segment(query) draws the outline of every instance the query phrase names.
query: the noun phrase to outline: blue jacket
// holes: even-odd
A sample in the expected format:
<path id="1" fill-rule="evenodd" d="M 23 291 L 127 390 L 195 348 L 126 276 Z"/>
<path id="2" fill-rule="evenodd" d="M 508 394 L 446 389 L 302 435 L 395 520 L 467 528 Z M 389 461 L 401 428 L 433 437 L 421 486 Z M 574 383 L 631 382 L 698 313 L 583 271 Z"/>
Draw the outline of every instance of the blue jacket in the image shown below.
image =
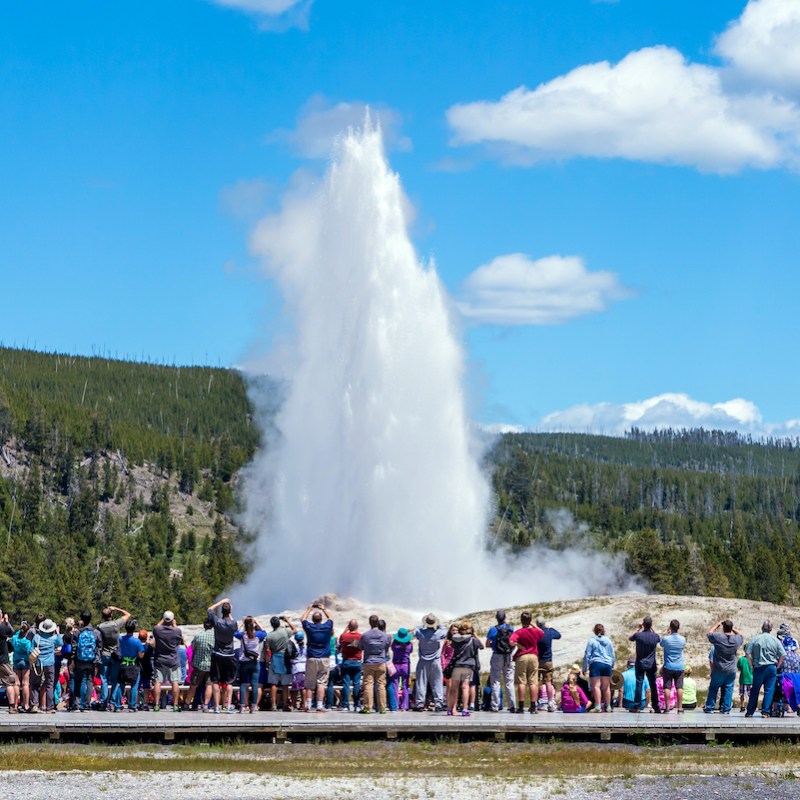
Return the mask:
<path id="1" fill-rule="evenodd" d="M 588 641 L 585 652 L 583 662 L 583 671 L 586 672 L 590 664 L 601 664 L 614 667 L 615 659 L 615 652 L 612 642 L 605 636 L 596 636 Z"/>

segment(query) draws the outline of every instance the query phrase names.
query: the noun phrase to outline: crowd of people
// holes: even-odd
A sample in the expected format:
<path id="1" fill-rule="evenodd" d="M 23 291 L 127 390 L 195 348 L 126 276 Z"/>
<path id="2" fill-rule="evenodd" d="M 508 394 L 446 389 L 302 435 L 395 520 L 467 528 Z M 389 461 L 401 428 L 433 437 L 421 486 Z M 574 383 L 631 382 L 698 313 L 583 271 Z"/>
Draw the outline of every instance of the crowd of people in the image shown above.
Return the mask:
<path id="1" fill-rule="evenodd" d="M 401 627 L 391 635 L 380 618 L 372 614 L 364 631 L 354 618 L 337 637 L 332 619 L 322 603 L 309 604 L 296 627 L 286 616 L 272 616 L 265 631 L 251 615 L 237 622 L 229 598 L 210 605 L 200 633 L 186 637 L 169 609 L 151 630 L 141 629 L 129 611 L 110 605 L 94 626 L 90 610 L 59 625 L 42 614 L 14 626 L 0 610 L 0 686 L 10 713 L 51 713 L 62 711 L 182 711 L 192 709 L 210 713 L 254 713 L 260 710 L 324 713 L 333 709 L 369 714 L 402 711 L 437 712 L 468 717 L 477 710 L 498 713 L 609 713 L 616 710 L 684 713 L 698 708 L 697 686 L 684 656 L 686 642 L 676 618 L 659 634 L 647 615 L 628 638 L 635 653 L 618 672 L 616 651 L 602 624 L 595 625 L 581 664 L 572 664 L 557 690 L 553 664 L 553 644 L 562 633 L 525 610 L 515 628 L 501 609 L 483 641 L 467 619 L 444 626 L 433 612 L 413 630 Z M 722 620 L 708 630 L 710 683 L 703 712 L 731 713 L 737 672 L 739 677 L 739 709 L 748 718 L 755 714 L 763 691 L 760 715 L 767 717 L 798 711 L 800 692 L 800 659 L 797 643 L 784 623 L 774 635 L 769 619 L 747 643 L 730 620 Z M 488 678 L 482 685 L 480 650 L 490 649 Z"/>

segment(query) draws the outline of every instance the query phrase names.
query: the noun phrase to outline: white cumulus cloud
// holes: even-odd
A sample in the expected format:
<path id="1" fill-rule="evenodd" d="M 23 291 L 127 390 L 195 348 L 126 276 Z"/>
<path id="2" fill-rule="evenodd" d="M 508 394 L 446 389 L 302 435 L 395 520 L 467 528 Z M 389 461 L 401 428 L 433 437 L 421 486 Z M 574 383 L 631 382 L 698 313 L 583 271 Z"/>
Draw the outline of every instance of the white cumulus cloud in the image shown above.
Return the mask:
<path id="1" fill-rule="evenodd" d="M 540 325 L 561 323 L 577 317 L 605 310 L 611 302 L 633 296 L 632 291 L 623 286 L 615 273 L 606 271 L 589 272 L 581 258 L 573 256 L 564 257 L 556 255 L 534 260 L 520 252 L 497 257 L 490 262 L 477 268 L 464 282 L 458 306 L 465 317 L 476 322 L 500 325 Z"/>
<path id="2" fill-rule="evenodd" d="M 697 400 L 684 393 L 665 393 L 644 400 L 618 404 L 612 403 L 582 404 L 548 414 L 541 419 L 536 429 L 552 431 L 588 432 L 610 435 L 621 435 L 633 427 L 646 430 L 696 428 L 730 430 L 757 436 L 797 436 L 800 432 L 800 420 L 796 419 L 775 423 L 765 422 L 759 409 L 753 402 L 740 398 L 714 403 Z"/>
<path id="3" fill-rule="evenodd" d="M 751 0 L 742 13 L 718 38 L 716 49 L 719 54 L 730 61 L 733 68 L 756 83 L 790 91 L 800 90 L 800 0 Z"/>
<path id="4" fill-rule="evenodd" d="M 309 11 L 313 0 L 208 0 L 213 4 L 247 13 L 258 18 L 264 28 L 276 29 L 276 24 L 280 21 L 278 28 L 297 27 L 306 27 Z"/>
<path id="5" fill-rule="evenodd" d="M 509 163 L 530 164 L 540 160 L 578 157 L 616 158 L 693 167 L 703 172 L 732 173 L 747 167 L 762 169 L 787 167 L 795 169 L 800 165 L 800 108 L 785 88 L 800 88 L 800 0 L 751 0 L 742 14 L 718 39 L 717 52 L 729 63 L 721 66 L 691 62 L 673 47 L 655 46 L 631 52 L 615 65 L 607 61 L 583 65 L 532 89 L 521 85 L 498 100 L 482 100 L 452 106 L 447 112 L 454 145 L 483 145 L 489 153 Z M 747 83 L 731 79 L 737 74 L 747 76 Z"/>
<path id="6" fill-rule="evenodd" d="M 795 160 L 800 129 L 800 110 L 791 102 L 771 95 L 729 94 L 723 88 L 719 69 L 689 62 L 674 48 L 652 47 L 631 53 L 616 65 L 604 62 L 582 66 L 533 90 L 522 86 L 495 102 L 481 101 L 451 107 L 447 113 L 456 144 L 488 144 L 504 159 L 513 163 L 531 163 L 544 158 L 588 157 L 611 158 L 617 157 L 648 162 L 688 165 L 706 171 L 729 173 L 747 166 L 770 168 Z"/>
<path id="7" fill-rule="evenodd" d="M 316 159 L 330 157 L 335 139 L 344 134 L 348 129 L 362 126 L 367 115 L 379 122 L 386 147 L 391 150 L 407 151 L 411 149 L 411 140 L 401 134 L 402 116 L 398 111 L 381 105 L 372 105 L 359 101 L 332 103 L 322 95 L 313 95 L 301 108 L 295 128 L 291 130 L 279 130 L 269 140 L 286 142 L 298 154 L 304 157 Z"/>

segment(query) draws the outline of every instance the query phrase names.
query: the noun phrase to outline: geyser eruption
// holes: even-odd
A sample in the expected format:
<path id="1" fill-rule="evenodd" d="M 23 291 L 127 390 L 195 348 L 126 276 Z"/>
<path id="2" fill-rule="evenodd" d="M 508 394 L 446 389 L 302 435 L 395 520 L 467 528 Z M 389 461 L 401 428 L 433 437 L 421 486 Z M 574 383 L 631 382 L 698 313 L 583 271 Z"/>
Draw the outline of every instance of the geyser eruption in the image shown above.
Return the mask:
<path id="1" fill-rule="evenodd" d="M 323 183 L 308 197 L 287 201 L 281 213 L 263 220 L 254 230 L 252 246 L 284 293 L 292 336 L 275 348 L 268 372 L 284 379 L 286 394 L 268 429 L 274 432 L 244 474 L 245 526 L 258 534 L 256 566 L 236 597 L 254 610 L 299 607 L 323 592 L 331 591 L 374 603 L 461 611 L 615 588 L 620 566 L 604 556 L 541 550 L 512 560 L 487 552 L 485 540 L 491 497 L 471 435 L 462 386 L 464 358 L 452 329 L 445 293 L 434 270 L 419 263 L 407 232 L 406 201 L 397 175 L 391 172 L 384 156 L 380 131 L 367 122 L 363 130 L 345 135 Z M 253 397 L 258 407 L 275 398 L 256 386 Z"/>
<path id="2" fill-rule="evenodd" d="M 406 203 L 399 180 L 385 161 L 380 131 L 367 122 L 362 132 L 350 132 L 339 142 L 337 155 L 322 184 L 313 196 L 287 204 L 279 215 L 262 220 L 253 234 L 253 246 L 282 288 L 295 328 L 295 338 L 280 349 L 288 391 L 274 423 L 278 433 L 246 472 L 246 525 L 259 533 L 258 564 L 247 588 L 279 606 L 303 602 L 325 590 L 381 602 L 393 601 L 420 607 L 465 608 L 475 601 L 490 494 L 473 450 L 462 388 L 463 354 L 452 332 L 445 296 L 435 271 L 420 264 L 407 234 Z"/>

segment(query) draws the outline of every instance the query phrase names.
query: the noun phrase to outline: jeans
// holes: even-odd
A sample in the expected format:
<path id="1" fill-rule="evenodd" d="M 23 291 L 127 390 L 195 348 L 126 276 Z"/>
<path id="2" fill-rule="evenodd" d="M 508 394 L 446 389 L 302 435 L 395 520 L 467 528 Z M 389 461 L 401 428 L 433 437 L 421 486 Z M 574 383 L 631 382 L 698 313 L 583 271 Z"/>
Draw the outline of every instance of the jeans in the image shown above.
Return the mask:
<path id="1" fill-rule="evenodd" d="M 116 686 L 117 686 L 121 662 L 111 656 L 101 656 L 99 677 L 101 681 L 101 690 L 100 701 L 102 706 L 108 706 L 111 699 L 115 693 Z"/>
<path id="2" fill-rule="evenodd" d="M 362 662 L 358 660 L 348 660 L 342 661 L 341 668 L 344 688 L 341 700 L 341 707 L 349 710 L 351 685 L 353 693 L 353 703 L 354 707 L 358 706 L 359 702 L 362 674 Z"/>
<path id="3" fill-rule="evenodd" d="M 388 687 L 389 701 L 389 707 L 391 711 L 403 710 L 407 711 L 409 708 L 409 684 L 410 664 L 400 664 L 395 666 L 395 673 L 389 679 Z M 398 703 L 399 696 L 400 680 L 402 677 L 402 699 Z"/>
<path id="4" fill-rule="evenodd" d="M 503 654 L 494 652 L 491 657 L 490 664 L 490 678 L 491 693 L 490 710 L 495 711 L 502 709 L 501 696 L 501 685 L 507 708 L 514 710 L 515 705 L 514 672 L 514 662 L 511 654 Z"/>
<path id="5" fill-rule="evenodd" d="M 249 705 L 253 706 L 257 705 L 258 699 L 258 691 L 259 665 L 257 661 L 249 660 L 239 660 L 239 667 L 240 691 L 240 706 L 245 707 Z M 250 704 L 247 701 L 249 693 L 251 697 Z M 248 687 L 250 691 L 248 694 Z"/>
<path id="6" fill-rule="evenodd" d="M 709 686 L 708 694 L 704 709 L 705 713 L 712 713 L 716 704 L 717 694 L 721 689 L 721 713 L 729 713 L 731 708 L 734 684 L 736 673 L 712 671 Z"/>
<path id="7" fill-rule="evenodd" d="M 438 657 L 431 661 L 419 659 L 416 669 L 416 692 L 415 696 L 416 708 L 424 709 L 428 685 L 431 685 L 435 709 L 440 710 L 444 708 L 443 680 L 441 661 Z"/>
<path id="8" fill-rule="evenodd" d="M 660 711 L 658 693 L 655 689 L 657 676 L 655 665 L 648 669 L 644 669 L 636 665 L 635 670 L 636 683 L 633 703 L 635 708 L 640 703 L 643 695 L 643 687 L 645 675 L 647 677 L 649 685 L 651 688 L 651 705 L 656 712 Z"/>
<path id="9" fill-rule="evenodd" d="M 764 696 L 762 706 L 762 712 L 770 714 L 777 676 L 777 664 L 762 666 L 756 666 L 753 670 L 753 682 L 747 708 L 747 715 L 751 715 L 755 712 L 758 702 L 758 698 L 760 690 L 763 685 L 764 691 Z"/>
<path id="10" fill-rule="evenodd" d="M 71 701 L 71 707 L 85 709 L 90 705 L 94 687 L 93 681 L 95 672 L 95 662 L 84 662 L 76 660 L 74 664 L 74 671 L 73 675 L 74 685 L 74 689 Z"/>
<path id="11" fill-rule="evenodd" d="M 141 671 L 139 668 L 136 672 L 136 676 L 135 680 L 132 684 L 128 681 L 124 680 L 120 675 L 119 679 L 115 687 L 111 702 L 119 711 L 122 707 L 122 701 L 126 686 L 130 685 L 131 689 L 130 694 L 129 709 L 134 708 L 138 708 L 138 694 L 141 678 Z"/>

